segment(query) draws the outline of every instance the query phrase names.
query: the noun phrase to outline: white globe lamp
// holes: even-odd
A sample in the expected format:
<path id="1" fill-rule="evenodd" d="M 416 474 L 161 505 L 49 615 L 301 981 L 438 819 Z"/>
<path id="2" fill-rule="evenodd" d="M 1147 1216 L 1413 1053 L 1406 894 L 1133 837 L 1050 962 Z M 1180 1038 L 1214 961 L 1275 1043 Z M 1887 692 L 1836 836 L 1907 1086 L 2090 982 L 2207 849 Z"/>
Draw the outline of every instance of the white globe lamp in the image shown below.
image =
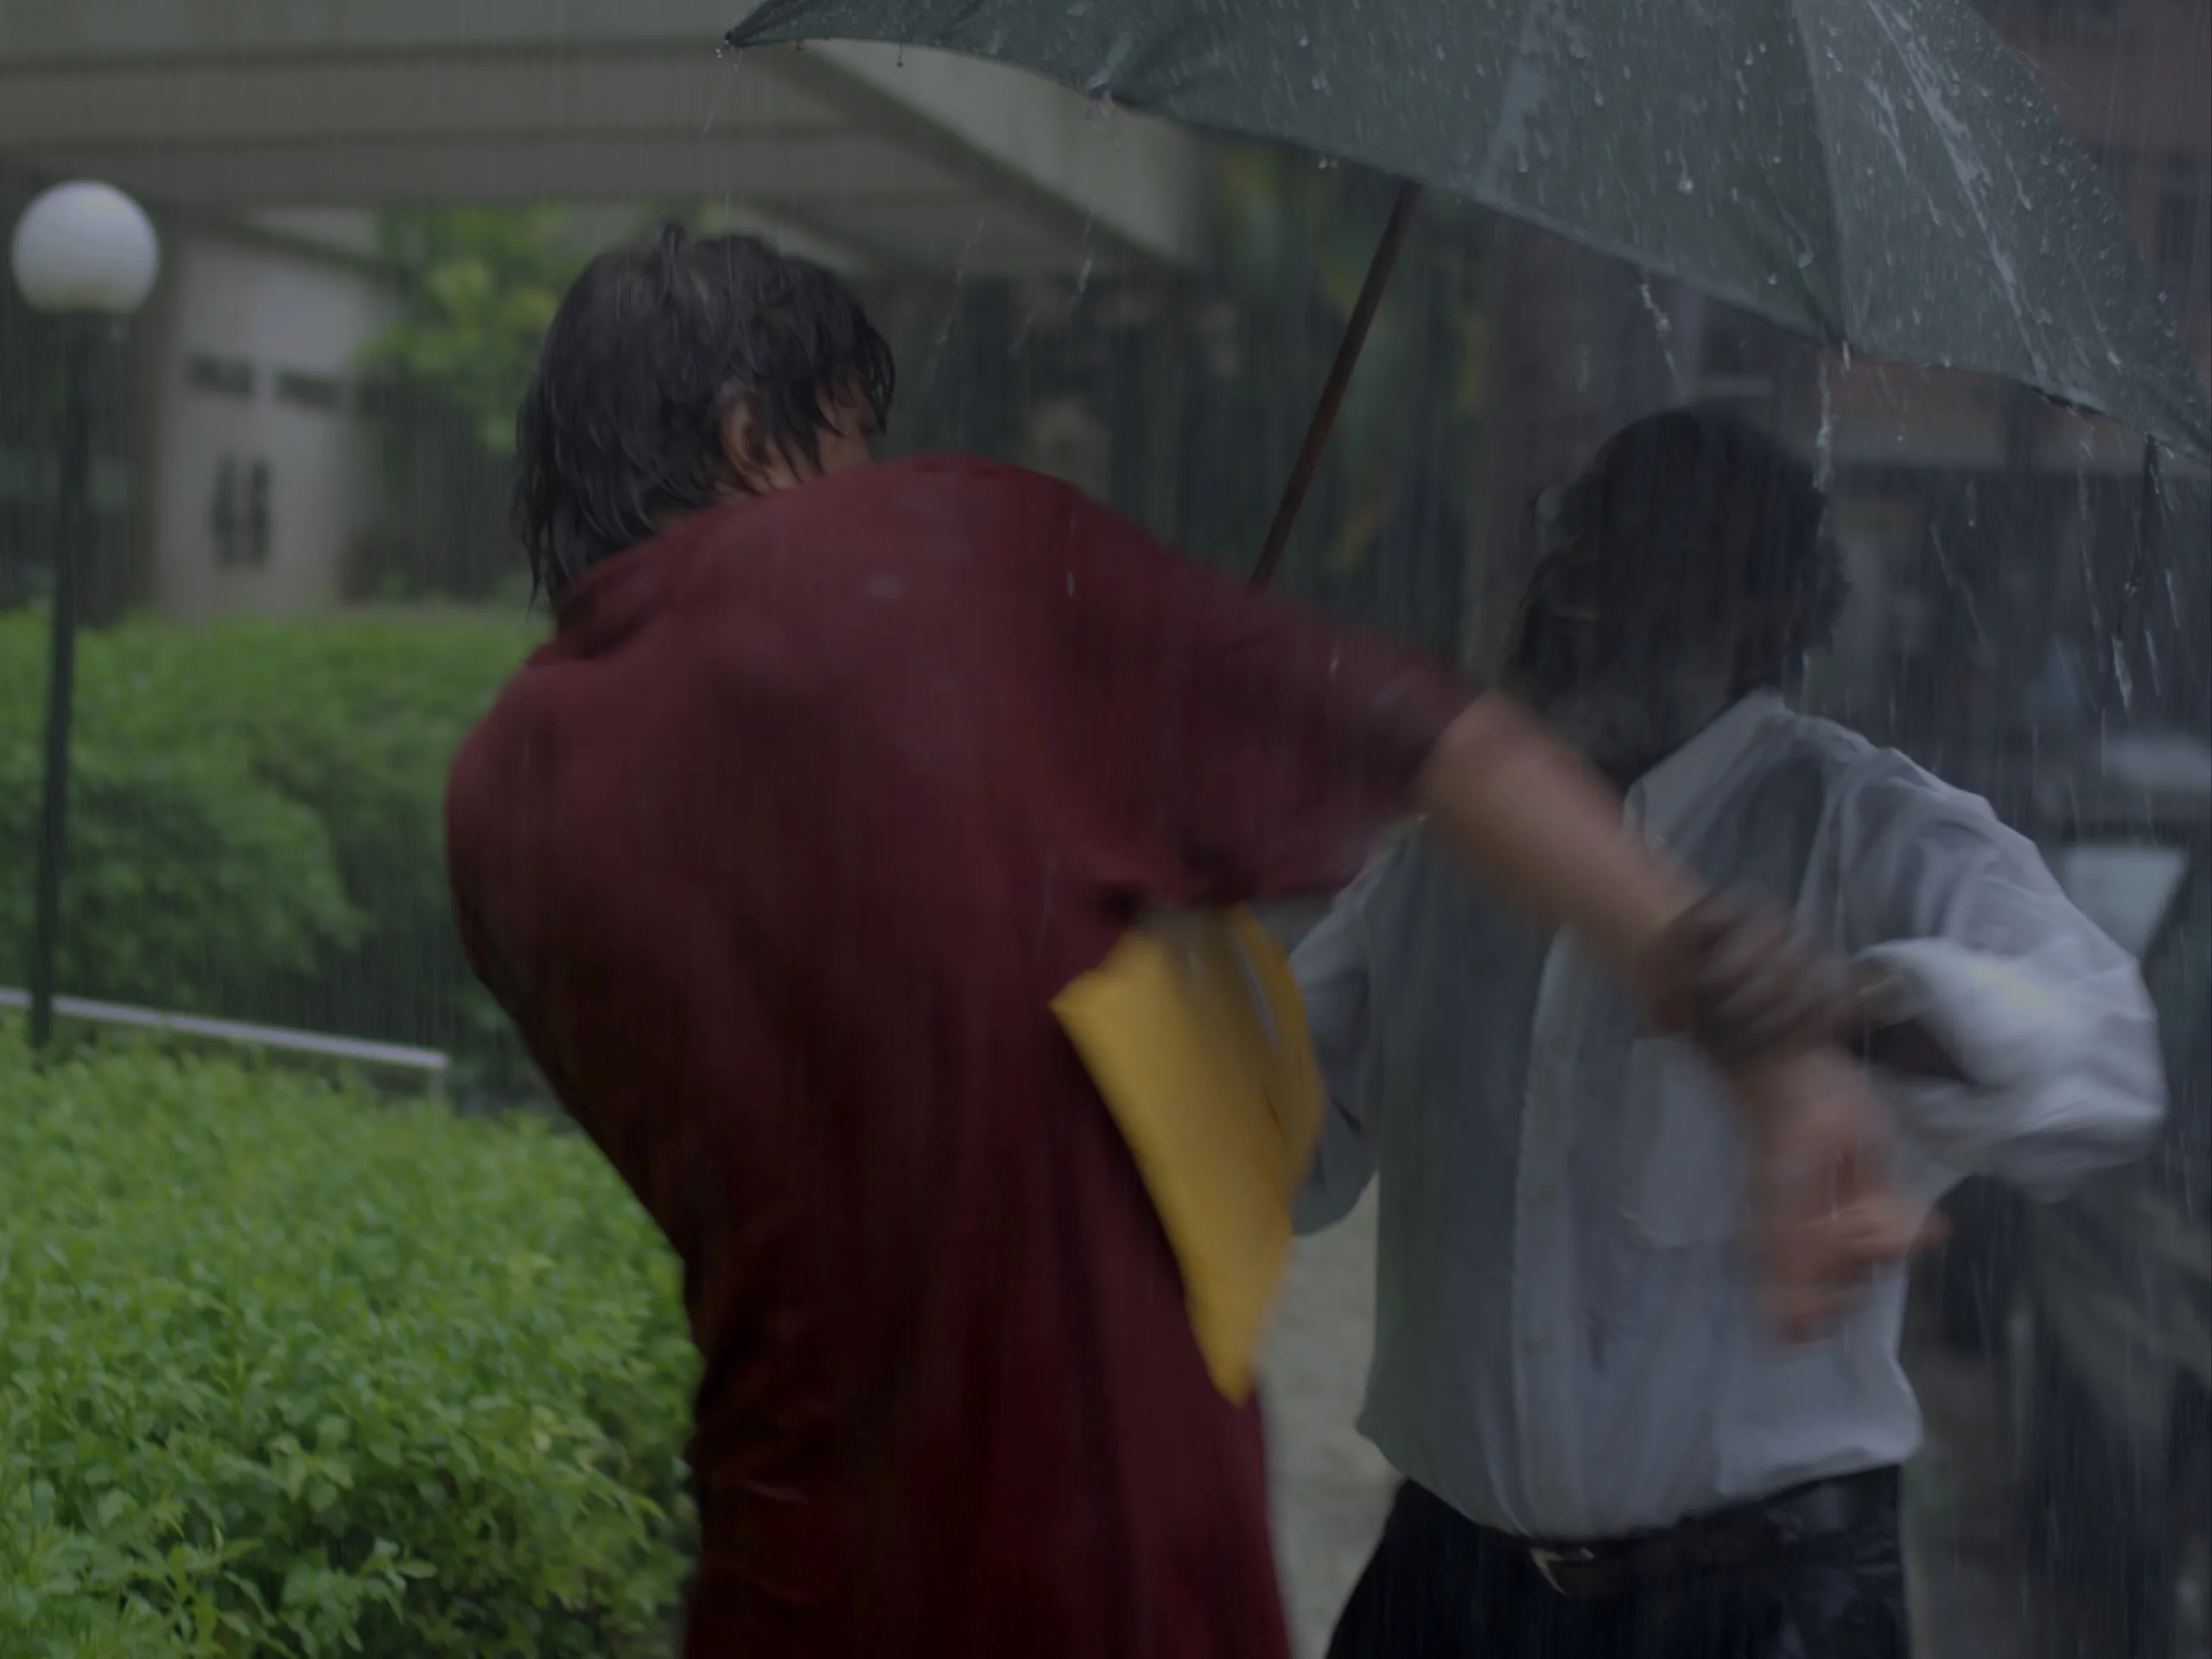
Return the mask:
<path id="1" fill-rule="evenodd" d="M 159 244 L 149 217 L 132 199 L 106 184 L 76 181 L 50 188 L 34 200 L 16 225 L 10 249 L 14 276 L 29 305 L 65 323 L 65 398 L 60 440 L 44 759 L 40 816 L 30 999 L 32 1045 L 42 1048 L 50 1038 L 57 996 L 55 972 L 60 930 L 79 569 L 92 534 L 89 505 L 92 365 L 98 338 L 143 304 L 159 273 Z"/>
<path id="2" fill-rule="evenodd" d="M 149 294 L 159 271 L 159 243 L 150 219 L 136 201 L 108 184 L 80 181 L 54 186 L 35 199 L 19 219 L 12 241 L 11 259 L 16 282 L 29 304 L 40 312 L 119 317 L 136 312 Z"/>

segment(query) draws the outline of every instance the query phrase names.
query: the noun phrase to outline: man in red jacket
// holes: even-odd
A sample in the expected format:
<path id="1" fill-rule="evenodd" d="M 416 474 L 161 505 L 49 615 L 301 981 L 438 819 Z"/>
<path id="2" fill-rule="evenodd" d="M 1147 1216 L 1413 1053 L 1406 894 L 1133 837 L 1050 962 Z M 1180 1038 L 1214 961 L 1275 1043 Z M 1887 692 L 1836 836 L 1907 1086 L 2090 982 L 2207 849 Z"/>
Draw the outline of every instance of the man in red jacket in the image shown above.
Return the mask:
<path id="1" fill-rule="evenodd" d="M 1777 1181 L 1823 1182 L 1866 1141 L 1866 1096 L 1820 1047 L 1839 1012 L 1827 967 L 1748 912 L 1711 905 L 1621 834 L 1618 801 L 1522 716 L 1393 648 L 1251 594 L 1166 551 L 1141 530 L 1043 477 L 961 456 L 868 464 L 893 388 L 890 353 L 849 296 L 825 273 L 743 238 L 694 241 L 675 229 L 594 263 L 562 305 L 518 422 L 518 524 L 559 626 L 461 752 L 448 791 L 449 858 L 465 942 L 565 1106 L 605 1151 L 683 1257 L 687 1312 L 705 1363 L 691 1452 L 704 1531 L 687 1653 L 748 1659 L 1211 1659 L 1287 1653 L 1271 1560 L 1258 1412 L 1215 1391 L 1186 1319 L 1177 1266 L 1132 1159 L 1047 1003 L 1104 957 L 1141 907 L 1222 904 L 1341 885 L 1387 822 L 1414 809 L 1534 915 L 1568 926 L 1734 1070 L 1773 1147 Z M 1775 1206 L 1777 1277 L 1815 1317 L 1855 1264 L 1901 1245 L 1878 1182 L 1840 1213 L 1793 1189 Z"/>

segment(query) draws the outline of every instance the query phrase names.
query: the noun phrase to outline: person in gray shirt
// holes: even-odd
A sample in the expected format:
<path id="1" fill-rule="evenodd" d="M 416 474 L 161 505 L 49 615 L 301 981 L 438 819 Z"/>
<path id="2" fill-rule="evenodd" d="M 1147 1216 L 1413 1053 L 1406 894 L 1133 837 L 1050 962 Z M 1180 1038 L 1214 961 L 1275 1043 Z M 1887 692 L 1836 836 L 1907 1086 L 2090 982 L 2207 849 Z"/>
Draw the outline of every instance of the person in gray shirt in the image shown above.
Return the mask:
<path id="1" fill-rule="evenodd" d="M 1789 1343 L 1763 1315 L 1744 1243 L 1757 1158 L 1713 1072 L 1684 1044 L 1651 1033 L 1569 938 L 1541 937 L 1478 893 L 1416 824 L 1345 893 L 1294 957 L 1332 1108 L 1297 1218 L 1301 1231 L 1333 1224 L 1381 1174 L 1376 1337 L 1361 1430 L 1406 1478 L 1380 1544 L 1337 1627 L 1332 1659 L 1889 1659 L 1907 1650 L 1896 1471 L 1919 1444 L 1919 1412 L 1897 1357 L 1906 1269 L 1885 1266 L 1816 1340 Z M 2154 1016 L 2132 959 L 2068 903 L 2032 848 L 1974 798 L 1785 699 L 1841 607 L 1842 573 L 1809 469 L 1745 422 L 1678 410 L 1628 426 L 1541 509 L 1546 547 L 1523 600 L 1503 680 L 1625 788 L 1632 826 L 1707 881 L 1768 896 L 1853 963 L 1866 1016 L 1859 1046 L 1895 1117 L 1897 1177 L 1928 1205 L 1965 1173 L 1992 1173 L 2045 1196 L 2145 1147 L 2164 1109 Z"/>

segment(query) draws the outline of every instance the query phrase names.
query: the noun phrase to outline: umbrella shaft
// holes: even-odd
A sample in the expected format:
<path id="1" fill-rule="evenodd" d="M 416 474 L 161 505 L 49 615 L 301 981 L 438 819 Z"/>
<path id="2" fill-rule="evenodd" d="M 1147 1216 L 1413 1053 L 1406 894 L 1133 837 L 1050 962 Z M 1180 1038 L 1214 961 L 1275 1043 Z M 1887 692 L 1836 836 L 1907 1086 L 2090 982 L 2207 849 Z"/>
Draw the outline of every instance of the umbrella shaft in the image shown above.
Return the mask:
<path id="1" fill-rule="evenodd" d="M 1276 570 L 1323 451 L 1392 270 L 1412 220 L 1422 188 L 1417 182 L 1402 184 L 1346 325 L 1335 358 L 1250 579 L 1254 586 L 1266 586 Z"/>

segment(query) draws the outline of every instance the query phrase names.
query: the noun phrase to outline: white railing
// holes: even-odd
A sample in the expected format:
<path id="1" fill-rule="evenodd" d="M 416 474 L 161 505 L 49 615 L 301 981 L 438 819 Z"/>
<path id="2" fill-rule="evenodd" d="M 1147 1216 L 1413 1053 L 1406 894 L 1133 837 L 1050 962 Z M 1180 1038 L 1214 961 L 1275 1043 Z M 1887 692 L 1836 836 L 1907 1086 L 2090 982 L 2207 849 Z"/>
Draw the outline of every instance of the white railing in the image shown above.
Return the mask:
<path id="1" fill-rule="evenodd" d="M 450 1057 L 440 1051 L 219 1020 L 69 996 L 56 996 L 54 1006 L 57 1018 L 150 1030 L 350 1062 L 359 1065 L 423 1073 L 431 1093 L 442 1095 L 451 1065 Z M 0 1009 L 28 1010 L 31 999 L 24 991 L 0 987 Z"/>

